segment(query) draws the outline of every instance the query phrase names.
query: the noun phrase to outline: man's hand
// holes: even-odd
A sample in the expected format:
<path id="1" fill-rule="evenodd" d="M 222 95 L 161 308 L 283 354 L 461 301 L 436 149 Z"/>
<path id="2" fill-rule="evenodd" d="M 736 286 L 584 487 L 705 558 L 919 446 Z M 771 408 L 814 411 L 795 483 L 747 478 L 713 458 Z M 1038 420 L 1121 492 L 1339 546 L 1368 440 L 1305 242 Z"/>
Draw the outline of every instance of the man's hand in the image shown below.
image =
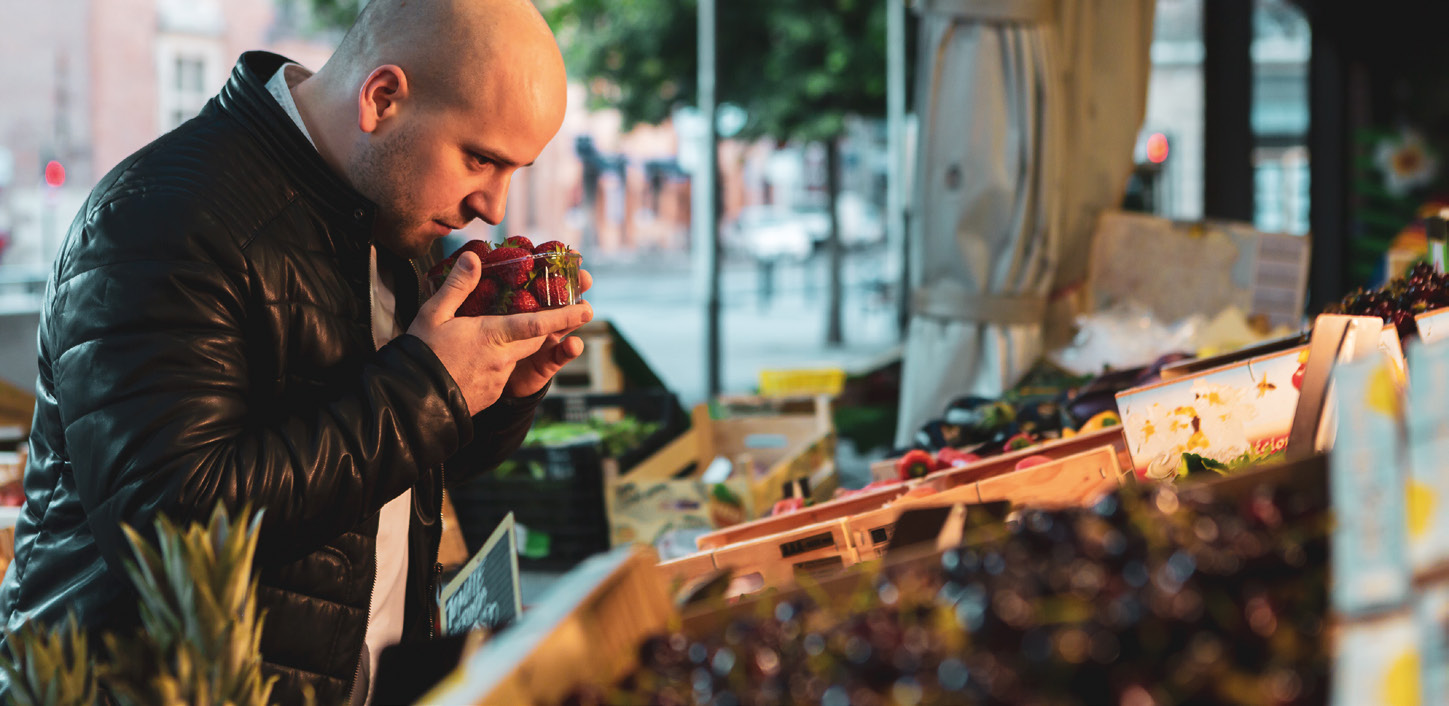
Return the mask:
<path id="1" fill-rule="evenodd" d="M 518 362 L 506 387 L 506 393 L 512 397 L 524 397 L 535 394 L 545 386 L 562 367 L 582 354 L 585 346 L 581 339 L 566 337 L 575 329 L 569 329 L 548 336 L 537 352 Z M 579 269 L 580 294 L 588 290 L 592 283 L 591 275 L 585 270 Z"/>
<path id="2" fill-rule="evenodd" d="M 498 401 L 519 362 L 535 355 L 554 337 L 553 351 L 559 348 L 558 339 L 592 319 L 592 308 L 586 303 L 533 313 L 504 316 L 458 317 L 454 314 L 479 281 L 481 265 L 476 253 L 466 252 L 460 256 L 453 269 L 436 294 L 422 305 L 408 332 L 426 343 L 446 368 L 464 395 L 471 414 L 475 415 Z"/>

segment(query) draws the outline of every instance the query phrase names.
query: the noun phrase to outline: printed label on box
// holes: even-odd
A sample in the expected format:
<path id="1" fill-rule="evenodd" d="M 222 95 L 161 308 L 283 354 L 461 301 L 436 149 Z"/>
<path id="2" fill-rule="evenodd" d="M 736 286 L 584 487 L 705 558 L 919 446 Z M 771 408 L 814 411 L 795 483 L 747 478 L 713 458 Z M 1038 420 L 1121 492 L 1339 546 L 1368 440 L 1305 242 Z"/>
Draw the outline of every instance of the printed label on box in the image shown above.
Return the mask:
<path id="1" fill-rule="evenodd" d="M 1433 342 L 1449 338 L 1449 308 L 1443 308 L 1416 315 L 1415 320 L 1420 340 L 1426 343 Z"/>
<path id="2" fill-rule="evenodd" d="M 1409 595 L 1410 577 L 1405 518 L 1405 477 L 1401 430 L 1403 401 L 1388 359 L 1380 355 L 1336 366 L 1333 373 L 1338 424 L 1335 444 L 1329 457 L 1330 487 L 1335 524 L 1332 539 L 1332 601 L 1336 611 L 1350 617 L 1380 609 L 1402 605 Z"/>
<path id="3" fill-rule="evenodd" d="M 1167 478 L 1176 473 L 1184 453 L 1193 453 L 1231 467 L 1259 461 L 1282 452 L 1286 445 L 1299 395 L 1298 386 L 1308 347 L 1303 346 L 1180 378 L 1168 382 L 1124 391 L 1116 396 L 1133 465 L 1152 478 Z"/>
<path id="4" fill-rule="evenodd" d="M 1331 703 L 1335 706 L 1364 706 L 1370 704 L 1419 704 L 1421 661 L 1418 644 L 1418 630 L 1413 612 L 1405 611 L 1399 614 L 1370 622 L 1344 624 L 1339 634 L 1336 649 Z"/>
<path id="5" fill-rule="evenodd" d="M 1436 584 L 1420 591 L 1416 598 L 1416 611 L 1420 634 L 1420 648 L 1422 659 L 1423 704 L 1427 706 L 1449 706 L 1449 582 Z"/>
<path id="6" fill-rule="evenodd" d="M 1408 391 L 1409 404 L 1407 418 L 1409 450 L 1409 478 L 1407 490 L 1407 521 L 1411 564 L 1415 574 L 1449 562 L 1449 509 L 1444 504 L 1449 501 L 1449 405 L 1444 404 L 1444 394 L 1449 388 L 1449 343 L 1442 342 L 1413 346 L 1408 353 L 1413 374 Z"/>

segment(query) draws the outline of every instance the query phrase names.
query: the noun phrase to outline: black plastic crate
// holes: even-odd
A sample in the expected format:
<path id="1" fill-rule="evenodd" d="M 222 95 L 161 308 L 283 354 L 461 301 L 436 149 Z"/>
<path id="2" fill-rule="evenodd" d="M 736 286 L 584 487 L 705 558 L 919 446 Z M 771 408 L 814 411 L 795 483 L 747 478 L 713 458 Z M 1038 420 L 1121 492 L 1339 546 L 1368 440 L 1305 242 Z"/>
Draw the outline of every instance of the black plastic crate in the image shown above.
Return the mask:
<path id="1" fill-rule="evenodd" d="M 519 560 L 521 568 L 549 570 L 568 569 L 589 555 L 609 549 L 609 532 L 604 496 L 605 464 L 617 464 L 621 471 L 631 468 L 676 437 L 687 422 L 673 393 L 650 390 L 608 395 L 564 395 L 545 397 L 535 420 L 580 421 L 599 410 L 614 409 L 660 425 L 658 429 L 616 458 L 608 460 L 598 439 L 590 439 L 562 445 L 522 447 L 513 454 L 515 469 L 506 475 L 493 471 L 476 476 L 465 466 L 457 476 L 471 476 L 468 481 L 455 481 L 448 487 L 468 551 L 475 553 L 506 514 L 512 510 L 521 529 L 520 536 L 532 535 L 535 549 L 546 539 L 547 551 L 542 557 L 520 552 Z"/>

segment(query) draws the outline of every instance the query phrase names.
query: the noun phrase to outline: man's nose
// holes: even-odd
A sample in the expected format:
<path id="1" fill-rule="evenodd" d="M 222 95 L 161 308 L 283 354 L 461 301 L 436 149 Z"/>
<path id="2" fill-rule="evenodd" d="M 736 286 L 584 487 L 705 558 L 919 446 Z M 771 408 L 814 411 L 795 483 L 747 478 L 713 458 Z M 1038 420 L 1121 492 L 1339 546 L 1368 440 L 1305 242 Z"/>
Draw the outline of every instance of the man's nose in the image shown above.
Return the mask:
<path id="1" fill-rule="evenodd" d="M 502 222 L 506 209 L 506 203 L 509 180 L 506 176 L 489 182 L 471 193 L 465 200 L 465 205 L 475 216 L 491 225 L 497 225 Z"/>

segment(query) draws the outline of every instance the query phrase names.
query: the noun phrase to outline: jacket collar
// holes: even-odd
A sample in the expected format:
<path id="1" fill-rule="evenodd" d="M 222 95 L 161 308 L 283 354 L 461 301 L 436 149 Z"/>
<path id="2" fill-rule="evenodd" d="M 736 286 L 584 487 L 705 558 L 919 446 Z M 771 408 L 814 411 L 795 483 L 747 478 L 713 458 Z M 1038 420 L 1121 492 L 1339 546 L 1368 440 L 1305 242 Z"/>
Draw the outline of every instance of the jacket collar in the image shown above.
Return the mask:
<path id="1" fill-rule="evenodd" d="M 226 84 L 216 98 L 218 108 L 236 117 L 262 144 L 280 166 L 292 176 L 296 185 L 315 199 L 319 207 L 331 211 L 335 217 L 354 226 L 363 239 L 369 242 L 377 206 L 354 189 L 328 166 L 314 147 L 267 90 L 266 83 L 279 68 L 290 60 L 277 54 L 261 51 L 250 51 L 241 55 Z"/>

